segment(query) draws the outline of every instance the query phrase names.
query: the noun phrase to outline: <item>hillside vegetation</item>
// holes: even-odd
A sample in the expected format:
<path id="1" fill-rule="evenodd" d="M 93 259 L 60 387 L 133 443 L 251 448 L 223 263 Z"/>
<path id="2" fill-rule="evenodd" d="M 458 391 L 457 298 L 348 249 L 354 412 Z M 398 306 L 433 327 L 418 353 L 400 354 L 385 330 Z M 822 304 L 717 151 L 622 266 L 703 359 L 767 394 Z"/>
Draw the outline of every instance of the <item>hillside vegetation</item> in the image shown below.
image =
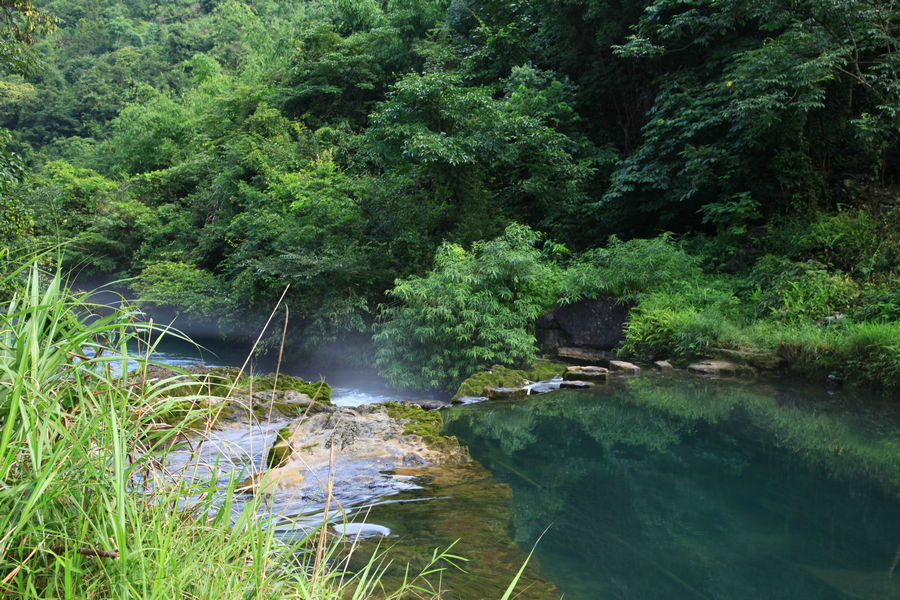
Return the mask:
<path id="1" fill-rule="evenodd" d="M 897 183 L 900 124 L 900 7 L 873 0 L 736 0 L 496 1 L 492 0 L 128 1 L 51 0 L 39 3 L 40 12 L 59 21 L 30 40 L 16 38 L 15 13 L 2 34 L 28 48 L 26 61 L 6 59 L 0 102 L 0 234 L 7 248 L 64 246 L 63 266 L 87 276 L 128 277 L 145 307 L 175 308 L 234 337 L 256 335 L 286 287 L 293 349 L 307 350 L 354 335 L 375 336 L 378 366 L 397 386 L 450 388 L 487 364 L 518 364 L 534 356 L 533 319 L 558 303 L 609 293 L 636 301 L 621 352 L 636 357 L 700 355 L 713 346 L 780 351 L 807 373 L 842 372 L 851 380 L 890 387 L 900 386 L 900 272 L 900 199 Z"/>

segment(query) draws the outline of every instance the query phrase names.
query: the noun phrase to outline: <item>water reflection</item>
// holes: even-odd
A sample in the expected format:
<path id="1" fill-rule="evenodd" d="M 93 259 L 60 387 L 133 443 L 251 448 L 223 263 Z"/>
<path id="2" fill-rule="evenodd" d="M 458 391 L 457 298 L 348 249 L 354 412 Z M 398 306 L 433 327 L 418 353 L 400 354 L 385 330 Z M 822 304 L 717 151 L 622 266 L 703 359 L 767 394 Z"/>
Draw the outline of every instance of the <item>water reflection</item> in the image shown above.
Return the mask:
<path id="1" fill-rule="evenodd" d="M 513 537 L 524 548 L 533 543 L 548 525 L 552 527 L 536 550 L 545 573 L 569 598 L 790 599 L 900 599 L 900 573 L 892 577 L 891 567 L 900 548 L 900 509 L 896 500 L 898 462 L 897 409 L 784 384 L 750 384 L 674 377 L 623 380 L 591 392 L 561 392 L 514 404 L 493 403 L 453 409 L 447 416 L 447 430 L 469 445 L 472 455 L 512 489 Z"/>

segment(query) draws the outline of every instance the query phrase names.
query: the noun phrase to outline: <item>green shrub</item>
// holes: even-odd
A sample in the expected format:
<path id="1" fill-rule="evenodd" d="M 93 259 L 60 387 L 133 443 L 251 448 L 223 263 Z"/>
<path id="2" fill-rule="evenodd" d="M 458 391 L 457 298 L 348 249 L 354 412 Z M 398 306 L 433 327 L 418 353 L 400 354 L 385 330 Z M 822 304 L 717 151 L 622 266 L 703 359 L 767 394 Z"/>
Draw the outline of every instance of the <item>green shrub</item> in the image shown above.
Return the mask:
<path id="1" fill-rule="evenodd" d="M 669 233 L 651 239 L 635 239 L 623 242 L 614 236 L 610 237 L 607 247 L 588 251 L 572 263 L 565 273 L 562 285 L 565 301 L 574 301 L 606 295 L 637 299 L 643 293 L 659 287 L 682 281 L 697 281 L 703 276 L 697 259 L 685 252 Z"/>
<path id="2" fill-rule="evenodd" d="M 619 348 L 622 353 L 648 359 L 661 356 L 694 356 L 703 354 L 711 347 L 719 344 L 721 340 L 733 336 L 737 327 L 735 323 L 739 315 L 738 301 L 729 290 L 702 284 L 696 285 L 682 284 L 679 289 L 675 287 L 645 295 L 630 312 L 625 328 L 625 339 Z"/>
<path id="3" fill-rule="evenodd" d="M 863 286 L 859 297 L 847 316 L 858 322 L 867 321 L 900 321 L 900 287 L 890 287 L 886 285 L 879 285 L 869 284 Z"/>
<path id="4" fill-rule="evenodd" d="M 894 270 L 900 262 L 900 246 L 889 231 L 890 226 L 882 215 L 874 215 L 862 209 L 841 210 L 834 215 L 822 215 L 814 222 L 798 242 L 807 252 L 832 269 L 838 269 L 862 277 Z"/>
<path id="5" fill-rule="evenodd" d="M 759 260 L 748 277 L 749 286 L 755 286 L 750 296 L 757 316 L 762 317 L 768 316 L 780 321 L 817 320 L 836 313 L 845 313 L 854 303 L 860 292 L 857 284 L 847 275 L 840 273 L 831 273 L 820 263 L 813 261 L 800 263 L 767 254 Z"/>
<path id="6" fill-rule="evenodd" d="M 455 244 L 446 243 L 436 252 L 434 269 L 426 276 L 400 280 L 387 292 L 397 303 L 382 306 L 374 337 L 377 348 L 376 364 L 381 374 L 397 387 L 449 390 L 462 379 L 494 363 L 511 365 L 532 360 L 536 352 L 533 322 L 537 316 L 553 307 L 556 299 L 556 269 L 535 246 L 542 236 L 524 226 L 512 224 L 503 235 L 491 241 L 476 243 L 469 252 Z"/>

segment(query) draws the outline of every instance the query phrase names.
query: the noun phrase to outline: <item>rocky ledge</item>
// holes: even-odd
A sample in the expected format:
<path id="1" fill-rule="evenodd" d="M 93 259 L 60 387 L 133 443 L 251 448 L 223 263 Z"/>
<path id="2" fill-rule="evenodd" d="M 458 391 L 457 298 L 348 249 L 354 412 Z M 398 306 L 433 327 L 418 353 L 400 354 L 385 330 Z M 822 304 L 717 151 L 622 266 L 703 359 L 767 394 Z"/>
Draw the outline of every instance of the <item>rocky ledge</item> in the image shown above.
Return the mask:
<path id="1" fill-rule="evenodd" d="M 406 467 L 424 467 L 471 462 L 467 449 L 459 444 L 456 437 L 440 436 L 442 420 L 439 412 L 425 410 L 413 404 L 384 403 L 359 406 L 355 408 L 338 407 L 295 420 L 280 430 L 266 457 L 266 469 L 242 483 L 243 490 L 270 493 L 291 488 L 310 496 L 322 488 L 329 479 L 337 479 L 340 487 L 364 489 L 388 485 L 395 469 Z"/>

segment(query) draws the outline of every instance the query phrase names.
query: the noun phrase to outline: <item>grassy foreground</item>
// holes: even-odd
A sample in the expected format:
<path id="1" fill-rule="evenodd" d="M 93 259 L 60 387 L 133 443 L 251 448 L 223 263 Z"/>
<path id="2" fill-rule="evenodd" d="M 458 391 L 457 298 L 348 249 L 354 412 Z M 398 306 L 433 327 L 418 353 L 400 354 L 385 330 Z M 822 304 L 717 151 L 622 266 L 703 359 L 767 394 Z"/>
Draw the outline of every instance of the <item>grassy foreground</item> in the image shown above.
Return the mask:
<path id="1" fill-rule="evenodd" d="M 134 313 L 89 305 L 66 290 L 59 275 L 44 277 L 36 266 L 24 266 L 3 282 L 14 292 L 0 318 L 0 596 L 27 598 L 299 598 L 303 599 L 433 597 L 438 593 L 426 580 L 454 557 L 435 552 L 434 561 L 420 575 L 411 575 L 396 589 L 382 590 L 378 580 L 387 562 L 381 554 L 353 574 L 342 573 L 336 547 L 321 528 L 288 546 L 275 535 L 252 500 L 240 514 L 232 513 L 233 479 L 229 490 L 198 486 L 165 475 L 162 459 L 193 419 L 190 414 L 174 425 L 165 417 L 176 401 L 167 397 L 167 382 L 145 383 L 140 375 L 148 362 L 128 353 L 137 346 L 146 357 L 152 349 L 146 344 L 152 324 L 138 322 Z M 130 358 L 142 367 L 124 375 L 122 364 Z"/>

